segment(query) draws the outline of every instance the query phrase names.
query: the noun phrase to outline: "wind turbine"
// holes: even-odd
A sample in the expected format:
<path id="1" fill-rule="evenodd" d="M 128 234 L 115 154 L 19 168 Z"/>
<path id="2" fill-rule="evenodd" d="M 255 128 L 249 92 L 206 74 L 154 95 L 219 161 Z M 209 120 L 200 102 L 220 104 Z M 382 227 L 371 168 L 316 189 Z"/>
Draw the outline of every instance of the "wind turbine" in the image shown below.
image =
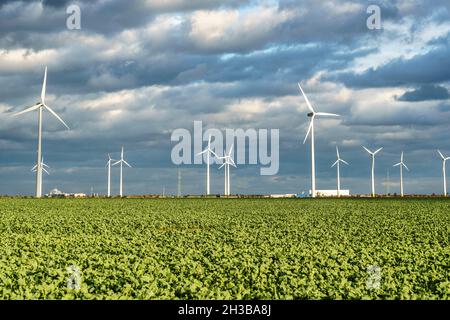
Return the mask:
<path id="1" fill-rule="evenodd" d="M 47 175 L 51 175 L 50 174 L 47 170 L 48 169 L 50 169 L 50 167 L 44 163 L 44 158 L 42 157 L 41 163 L 42 169 Z M 31 170 L 32 172 L 36 172 L 37 168 L 37 163 Z"/>
<path id="2" fill-rule="evenodd" d="M 211 150 L 210 146 L 211 140 L 211 135 L 209 135 L 208 140 L 208 145 L 206 149 L 196 155 L 201 155 L 205 153 L 206 153 L 207 157 L 207 170 L 206 191 L 206 195 L 210 195 L 210 158 L 211 154 L 217 157 L 216 153 L 215 152 Z"/>
<path id="3" fill-rule="evenodd" d="M 337 196 L 340 197 L 340 162 L 345 163 L 343 164 L 349 165 L 346 161 L 340 158 L 340 156 L 338 146 L 336 146 L 336 151 L 337 159 L 333 164 L 331 167 L 337 166 Z"/>
<path id="4" fill-rule="evenodd" d="M 362 147 L 370 154 L 372 158 L 371 167 L 371 175 L 372 193 L 372 197 L 375 197 L 375 176 L 374 172 L 375 162 L 375 155 L 383 149 L 384 148 L 380 148 L 378 149 L 374 152 L 372 152 L 364 146 Z"/>
<path id="5" fill-rule="evenodd" d="M 401 154 L 401 161 L 393 166 L 399 166 L 400 168 L 400 189 L 401 197 L 405 196 L 404 195 L 403 186 L 403 167 L 408 171 L 409 171 L 408 167 L 404 164 L 403 159 L 403 151 Z"/>
<path id="6" fill-rule="evenodd" d="M 106 165 L 108 174 L 108 178 L 107 195 L 109 198 L 111 195 L 111 165 L 112 161 L 117 161 L 110 157 L 110 154 L 108 154 L 108 160 Z"/>
<path id="7" fill-rule="evenodd" d="M 230 165 L 236 167 L 235 163 L 231 155 L 234 145 L 234 143 L 230 148 L 230 149 L 227 155 L 224 150 L 224 156 L 222 157 L 218 157 L 218 159 L 222 159 L 226 160 L 224 162 L 219 168 L 220 169 L 225 166 L 225 171 L 224 190 L 224 194 L 227 196 L 231 194 L 230 190 Z"/>
<path id="8" fill-rule="evenodd" d="M 40 102 L 20 112 L 13 114 L 16 116 L 36 110 L 38 110 L 38 150 L 37 154 L 36 177 L 36 197 L 41 199 L 42 195 L 42 161 L 42 112 L 44 108 L 51 113 L 55 117 L 69 130 L 69 128 L 65 122 L 48 106 L 45 103 L 46 90 L 47 74 L 47 67 L 45 67 L 45 71 L 44 76 Z"/>
<path id="9" fill-rule="evenodd" d="M 443 163 L 442 170 L 443 174 L 444 186 L 444 195 L 446 198 L 447 194 L 447 190 L 446 175 L 446 161 L 449 160 L 450 160 L 450 157 L 444 157 L 444 156 L 439 149 L 438 152 L 442 159 Z"/>
<path id="10" fill-rule="evenodd" d="M 303 96 L 310 111 L 306 116 L 311 117 L 310 125 L 309 125 L 307 133 L 303 142 L 304 145 L 309 135 L 311 136 L 311 196 L 314 197 L 316 196 L 315 170 L 315 160 L 314 137 L 314 120 L 316 116 L 331 116 L 336 117 L 340 115 L 330 113 L 318 112 L 315 111 L 299 83 L 297 83 Z"/>
<path id="11" fill-rule="evenodd" d="M 127 163 L 124 159 L 124 149 L 122 145 L 121 154 L 121 159 L 114 163 L 113 166 L 120 164 L 120 191 L 119 193 L 121 198 L 123 195 L 123 164 L 124 164 L 131 168 L 131 165 Z"/>

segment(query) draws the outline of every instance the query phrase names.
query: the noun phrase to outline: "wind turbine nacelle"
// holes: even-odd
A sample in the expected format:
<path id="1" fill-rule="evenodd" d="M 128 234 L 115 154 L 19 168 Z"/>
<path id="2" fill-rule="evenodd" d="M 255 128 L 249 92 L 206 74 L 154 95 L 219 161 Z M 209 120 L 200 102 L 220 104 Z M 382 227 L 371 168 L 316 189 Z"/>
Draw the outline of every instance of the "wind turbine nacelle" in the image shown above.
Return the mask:
<path id="1" fill-rule="evenodd" d="M 312 117 L 314 114 L 315 113 L 311 112 L 307 114 L 308 117 Z"/>

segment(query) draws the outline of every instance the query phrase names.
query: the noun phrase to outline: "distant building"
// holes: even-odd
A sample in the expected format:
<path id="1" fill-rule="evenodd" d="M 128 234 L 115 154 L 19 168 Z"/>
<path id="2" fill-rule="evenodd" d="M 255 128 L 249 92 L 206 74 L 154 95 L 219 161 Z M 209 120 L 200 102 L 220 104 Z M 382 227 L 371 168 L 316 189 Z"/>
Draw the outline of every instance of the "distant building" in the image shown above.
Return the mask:
<path id="1" fill-rule="evenodd" d="M 296 196 L 295 194 L 272 194 L 268 196 L 271 198 L 292 198 Z"/>
<path id="2" fill-rule="evenodd" d="M 55 198 L 64 198 L 65 196 L 65 194 L 56 188 L 52 189 L 47 195 L 46 193 L 46 197 Z"/>
<path id="3" fill-rule="evenodd" d="M 316 190 L 316 196 L 319 197 L 337 197 L 338 195 L 336 188 L 331 190 Z M 341 189 L 340 192 L 340 196 L 350 196 L 350 191 L 347 189 Z M 310 193 L 311 195 L 311 190 Z"/>
<path id="4" fill-rule="evenodd" d="M 61 191 L 56 188 L 53 188 L 49 193 L 45 195 L 45 197 L 52 198 L 82 198 L 86 197 L 86 194 L 82 193 L 65 193 Z"/>

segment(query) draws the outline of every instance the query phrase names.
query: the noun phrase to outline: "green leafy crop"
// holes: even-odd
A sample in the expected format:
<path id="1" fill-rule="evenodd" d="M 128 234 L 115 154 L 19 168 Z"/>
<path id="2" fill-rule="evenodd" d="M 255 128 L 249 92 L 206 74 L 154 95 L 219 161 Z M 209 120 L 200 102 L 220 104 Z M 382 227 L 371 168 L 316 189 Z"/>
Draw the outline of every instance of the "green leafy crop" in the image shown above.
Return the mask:
<path id="1" fill-rule="evenodd" d="M 450 299 L 450 201 L 435 199 L 387 200 L 346 199 L 120 199 L 0 199 L 0 299 Z"/>

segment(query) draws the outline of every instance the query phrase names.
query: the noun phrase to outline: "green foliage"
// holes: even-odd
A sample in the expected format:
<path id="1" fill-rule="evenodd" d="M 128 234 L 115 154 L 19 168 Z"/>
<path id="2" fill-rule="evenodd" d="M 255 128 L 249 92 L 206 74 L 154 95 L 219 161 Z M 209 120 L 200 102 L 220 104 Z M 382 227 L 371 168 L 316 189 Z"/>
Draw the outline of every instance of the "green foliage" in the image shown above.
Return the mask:
<path id="1" fill-rule="evenodd" d="M 442 199 L 411 200 L 315 199 L 157 199 L 153 200 L 133 199 L 0 199 L 0 299 L 450 299 L 450 202 Z M 82 273 L 82 283 L 79 291 L 67 287 L 67 268 L 72 265 L 77 266 Z M 369 276 L 367 268 L 372 265 L 381 267 L 381 281 L 379 289 L 368 288 L 366 282 Z"/>

